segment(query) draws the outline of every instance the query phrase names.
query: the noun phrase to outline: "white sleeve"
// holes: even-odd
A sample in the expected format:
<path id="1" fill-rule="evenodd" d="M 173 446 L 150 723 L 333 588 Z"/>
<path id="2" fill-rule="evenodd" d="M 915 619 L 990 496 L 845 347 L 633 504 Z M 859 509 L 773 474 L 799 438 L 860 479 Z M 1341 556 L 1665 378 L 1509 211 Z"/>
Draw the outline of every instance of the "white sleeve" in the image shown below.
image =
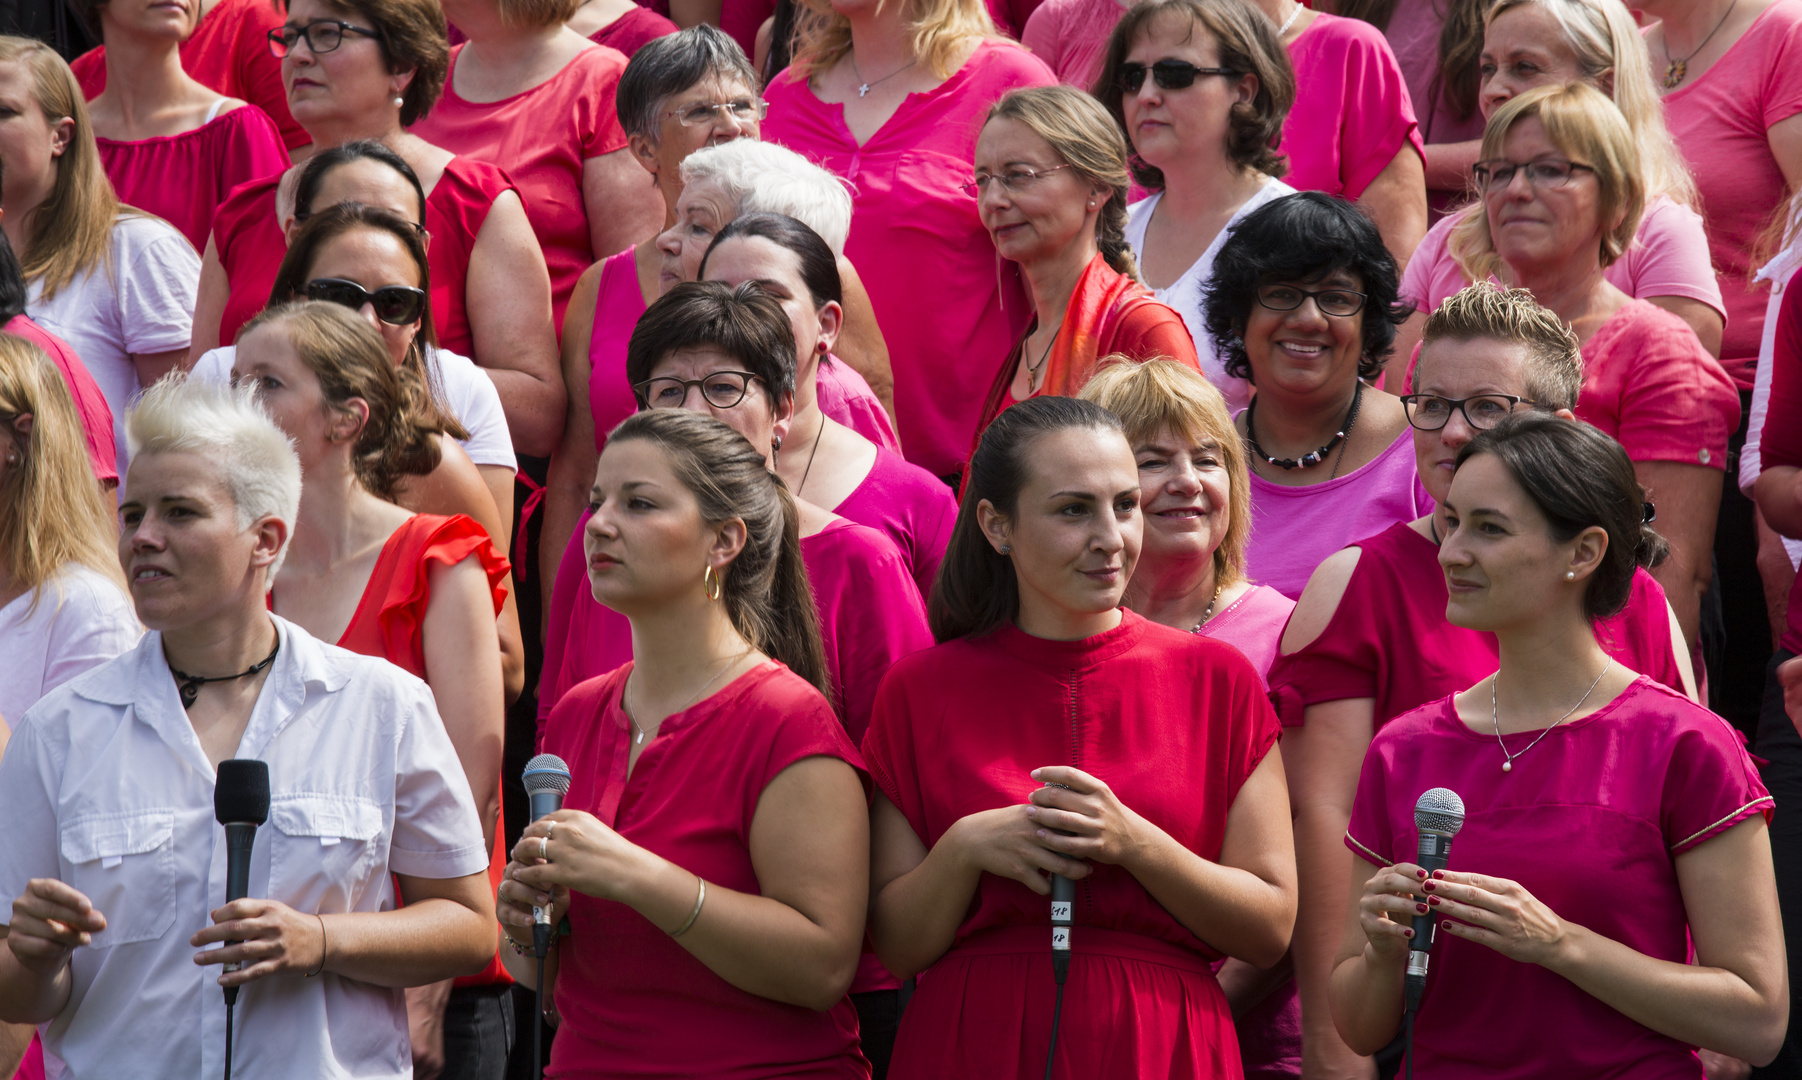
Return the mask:
<path id="1" fill-rule="evenodd" d="M 36 726 L 31 720 L 36 711 L 28 711 L 25 718 L 11 718 L 15 726 L 0 765 L 0 846 L 0 903 L 4 903 L 6 917 L 10 918 L 11 902 L 21 895 L 32 878 L 57 878 L 60 871 L 56 811 L 51 793 L 53 776 L 58 772 Z"/>
<path id="2" fill-rule="evenodd" d="M 436 879 L 463 877 L 488 869 L 489 853 L 485 848 L 479 815 L 465 774 L 426 684 L 408 677 L 410 685 L 399 688 L 394 703 L 400 718 L 396 750 L 394 816 L 389 869 L 400 875 Z"/>
<path id="3" fill-rule="evenodd" d="M 46 628 L 48 661 L 41 692 L 46 693 L 69 680 L 134 648 L 143 632 L 131 603 L 115 584 L 92 572 L 64 574 L 46 587 L 54 591 L 60 585 L 63 595 L 44 595 L 44 605 L 61 600 Z"/>
<path id="4" fill-rule="evenodd" d="M 190 377 L 202 381 L 224 384 L 230 382 L 230 370 L 235 358 L 235 346 L 228 345 L 210 350 L 202 355 L 195 363 L 190 371 Z"/>
<path id="5" fill-rule="evenodd" d="M 445 398 L 444 404 L 469 433 L 469 438 L 459 443 L 475 465 L 482 466 L 500 466 L 517 470 L 517 460 L 512 447 L 510 432 L 498 393 L 490 377 L 469 359 L 444 350 L 436 350 L 437 371 Z"/>
<path id="6" fill-rule="evenodd" d="M 114 235 L 121 265 L 117 285 L 125 351 L 134 354 L 159 353 L 187 347 L 190 342 L 201 260 L 184 236 L 166 223 L 146 218 L 123 218 Z"/>

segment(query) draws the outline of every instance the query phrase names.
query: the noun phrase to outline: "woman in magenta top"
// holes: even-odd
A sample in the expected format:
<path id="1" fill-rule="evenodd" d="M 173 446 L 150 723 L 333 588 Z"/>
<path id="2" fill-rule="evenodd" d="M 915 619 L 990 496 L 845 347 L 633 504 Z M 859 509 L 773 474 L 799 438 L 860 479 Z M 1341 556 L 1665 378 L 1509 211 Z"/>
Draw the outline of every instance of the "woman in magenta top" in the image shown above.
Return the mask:
<path id="1" fill-rule="evenodd" d="M 542 256 L 517 192 L 501 169 L 446 152 L 405 131 L 438 100 L 448 63 L 442 12 L 434 0 L 393 0 L 365 11 L 353 1 L 341 8 L 319 0 L 291 0 L 287 20 L 267 45 L 280 56 L 293 112 L 321 151 L 364 139 L 381 142 L 412 167 L 427 197 L 425 220 L 434 279 L 443 295 L 435 301 L 442 346 L 476 361 L 495 381 L 519 453 L 539 455 L 553 450 L 565 399 L 556 373 L 556 339 L 550 323 L 550 291 Z M 284 251 L 303 166 L 237 190 L 221 206 L 204 256 L 190 359 L 231 341 L 238 329 L 263 305 Z"/>
<path id="2" fill-rule="evenodd" d="M 1231 376 L 1248 380 L 1257 390 L 1252 403 L 1235 422 L 1249 451 L 1252 521 L 1246 556 L 1250 578 L 1296 598 L 1319 562 L 1355 538 L 1422 516 L 1431 507 L 1408 462 L 1407 418 L 1397 397 L 1367 385 L 1380 371 L 1399 325 L 1410 310 L 1397 300 L 1397 267 L 1370 218 L 1342 198 L 1304 191 L 1267 203 L 1234 226 L 1216 258 L 1205 307 L 1207 329 Z"/>
<path id="3" fill-rule="evenodd" d="M 1659 496 L 1661 532 L 1671 540 L 1671 555 L 1653 572 L 1665 589 L 1690 642 L 1698 640 L 1700 600 L 1711 579 L 1711 549 L 1729 441 L 1740 419 L 1740 404 L 1729 376 L 1677 316 L 1645 301 L 1631 299 L 1606 280 L 1602 271 L 1632 244 L 1645 196 L 1645 176 L 1635 168 L 1637 143 L 1619 111 L 1602 93 L 1582 83 L 1533 89 L 1504 104 L 1489 121 L 1477 174 L 1483 193 L 1483 213 L 1465 218 L 1452 235 L 1452 249 L 1470 280 L 1483 280 L 1504 263 L 1514 284 L 1530 291 L 1573 329 L 1582 345 L 1585 378 L 1575 413 L 1622 443 L 1646 487 Z"/>
<path id="4" fill-rule="evenodd" d="M 855 4 L 818 22 L 798 41 L 792 65 L 767 87 L 766 137 L 800 152 L 852 183 L 855 211 L 846 254 L 863 276 L 889 348 L 902 445 L 909 460 L 942 477 L 960 472 L 989 382 L 1033 311 L 1016 273 L 998 269 L 973 200 L 960 189 L 970 178 L 974 146 L 989 108 L 1010 88 L 1055 84 L 1051 70 L 1021 47 L 997 37 L 982 0 L 920 0 L 913 4 Z"/>
<path id="5" fill-rule="evenodd" d="M 567 22 L 568 27 L 595 43 L 612 48 L 630 60 L 641 47 L 658 38 L 678 33 L 682 29 L 663 14 L 629 0 L 585 0 Z"/>
<path id="6" fill-rule="evenodd" d="M 1405 264 L 1428 227 L 1423 147 L 1406 81 L 1383 33 L 1367 23 L 1305 8 L 1298 0 L 1255 0 L 1255 4 L 1276 24 L 1293 64 L 1296 90 L 1279 146 L 1291 163 L 1285 181 L 1298 190 L 1316 190 L 1358 201 L 1374 220 L 1398 264 Z"/>
<path id="7" fill-rule="evenodd" d="M 1583 81 L 1610 95 L 1626 121 L 1636 144 L 1636 169 L 1644 179 L 1647 202 L 1634 242 L 1604 269 L 1604 278 L 1627 295 L 1653 303 L 1685 319 L 1708 350 L 1718 356 L 1726 312 L 1721 287 L 1712 266 L 1694 181 L 1666 126 L 1643 37 L 1626 6 L 1615 0 L 1502 0 L 1488 9 L 1482 41 L 1482 80 L 1478 105 L 1484 120 L 1513 97 L 1539 86 Z M 1470 283 L 1451 250 L 1452 232 L 1466 215 L 1483 212 L 1480 199 L 1433 225 L 1409 261 L 1402 280 L 1402 294 L 1416 305 L 1417 313 L 1398 338 L 1398 354 L 1409 355 L 1427 313 Z M 1459 189 L 1469 187 L 1469 166 L 1480 157 L 1481 123 L 1475 139 L 1455 147 L 1432 148 L 1465 161 Z M 1510 279 L 1506 265 L 1495 268 L 1499 283 Z"/>
<path id="8" fill-rule="evenodd" d="M 1620 446 L 1591 427 L 1540 414 L 1510 416 L 1463 448 L 1456 459 L 1440 561 L 1452 590 L 1447 616 L 1456 625 L 1497 635 L 1500 670 L 1467 690 L 1414 710 L 1377 733 L 1362 768 L 1345 843 L 1355 858 L 1330 998 L 1334 1021 L 1352 1048 L 1374 1052 L 1400 1031 L 1411 921 L 1419 914 L 1440 917 L 1410 1054 L 1420 1075 L 1486 1078 L 1570 1075 L 1703 1078 L 1695 1047 L 1765 1065 L 1783 1045 L 1788 995 L 1767 825 L 1772 802 L 1739 738 L 1726 721 L 1614 659 L 1595 638 L 1594 623 L 1625 606 L 1637 566 L 1655 556 L 1665 543 L 1644 520 L 1644 492 Z M 1415 801 L 1431 787 L 1455 792 L 1464 810 L 1446 870 L 1429 873 L 1417 865 Z M 1607 853 L 1584 859 L 1579 847 Z"/>
<path id="9" fill-rule="evenodd" d="M 412 134 L 448 151 L 502 168 L 517 187 L 551 275 L 553 324 L 559 328 L 578 277 L 590 264 L 630 246 L 653 228 L 662 215 L 661 201 L 634 163 L 615 111 L 615 90 L 626 60 L 618 51 L 596 45 L 563 24 L 579 8 L 579 0 L 452 0 L 445 13 L 470 39 L 453 50 L 442 97 L 430 112 L 411 125 Z"/>
<path id="10" fill-rule="evenodd" d="M 1411 394 L 1412 447 L 1419 478 L 1438 506 L 1432 515 L 1361 539 L 1323 562 L 1299 600 L 1271 674 L 1272 699 L 1285 726 L 1285 757 L 1291 774 L 1301 898 L 1294 954 L 1305 1009 L 1304 1047 L 1307 1060 L 1322 1069 L 1356 1067 L 1325 1006 L 1327 979 L 1342 929 L 1347 886 L 1342 842 L 1360 764 L 1373 734 L 1398 715 L 1476 682 L 1496 668 L 1494 635 L 1446 623 L 1447 585 L 1438 561 L 1438 539 L 1448 533 L 1444 506 L 1457 453 L 1483 427 L 1524 408 L 1569 415 L 1583 377 L 1575 336 L 1527 294 L 1480 284 L 1452 297 L 1429 319 Z M 1597 637 L 1621 662 L 1692 698 L 1697 695 L 1687 647 L 1658 583 L 1642 570 L 1634 575 L 1627 608 L 1597 626 Z"/>
<path id="11" fill-rule="evenodd" d="M 1236 1078 L 1242 1074 L 1229 1008 L 1209 965 L 1227 955 L 1268 967 L 1285 951 L 1293 909 L 1293 870 L 1276 727 L 1254 667 L 1228 645 L 1157 624 L 1119 607 L 1141 547 L 1140 478 L 1118 420 L 1090 402 L 1044 395 L 1006 410 L 985 433 L 970 463 L 965 499 L 932 603 L 936 647 L 902 660 L 885 680 L 863 749 L 879 793 L 872 810 L 872 941 L 890 971 L 922 977 L 902 1019 L 892 1077 L 1027 1078 L 1054 1075 Z M 1067 973 L 1051 961 L 1047 872 L 1075 880 Z"/>
<path id="12" fill-rule="evenodd" d="M 823 695 L 831 691 L 814 606 L 797 543 L 799 509 L 767 469 L 762 451 L 716 420 L 677 409 L 635 415 L 614 432 L 597 469 L 588 563 L 594 594 L 627 616 L 639 649 L 632 663 L 581 685 L 563 699 L 541 731 L 539 747 L 567 762 L 572 779 L 561 810 L 528 826 L 507 867 L 497 912 L 513 947 L 502 951 L 514 976 L 530 985 L 541 976 L 530 953 L 534 905 L 549 906 L 554 926 L 567 914 L 572 936 L 555 940 L 541 973 L 562 1022 L 545 1076 L 558 1078 L 683 1076 L 868 1078 L 869 1065 L 858 1052 L 856 1013 L 846 996 L 862 941 L 867 890 L 868 829 L 858 755 Z"/>

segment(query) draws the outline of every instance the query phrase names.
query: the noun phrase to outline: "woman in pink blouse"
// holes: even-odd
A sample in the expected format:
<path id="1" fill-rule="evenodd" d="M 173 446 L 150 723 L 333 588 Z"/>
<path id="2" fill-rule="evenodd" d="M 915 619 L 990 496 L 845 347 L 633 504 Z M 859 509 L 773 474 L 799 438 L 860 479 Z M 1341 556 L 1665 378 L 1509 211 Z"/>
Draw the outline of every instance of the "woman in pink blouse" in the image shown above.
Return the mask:
<path id="1" fill-rule="evenodd" d="M 1397 719 L 1377 735 L 1364 762 L 1345 840 L 1355 867 L 1330 994 L 1334 1023 L 1353 1049 L 1374 1052 L 1402 1029 L 1405 968 L 1417 915 L 1439 920 L 1409 1056 L 1421 1075 L 1482 1079 L 1563 1075 L 1703 1078 L 1696 1046 L 1764 1065 L 1781 1048 L 1788 1017 L 1788 992 L 1768 830 L 1771 800 L 1738 736 L 1722 719 L 1616 660 L 1597 642 L 1593 624 L 1626 604 L 1636 567 L 1654 559 L 1665 543 L 1644 520 L 1644 491 L 1621 447 L 1593 428 L 1542 415 L 1516 415 L 1482 433 L 1459 453 L 1447 501 L 1447 533 L 1438 556 L 1451 590 L 1447 616 L 1455 625 L 1496 634 L 1501 666 L 1491 677 Z M 1447 868 L 1429 873 L 1417 864 L 1416 800 L 1431 787 L 1454 791 L 1464 810 Z M 1606 858 L 1584 858 L 1589 845 L 1608 852 Z"/>
<path id="2" fill-rule="evenodd" d="M 1051 71 L 1023 48 L 999 38 L 981 0 L 926 0 L 881 4 L 840 1 L 831 14 L 805 23 L 790 67 L 768 85 L 765 136 L 800 152 L 851 182 L 856 207 L 846 255 L 861 271 L 889 348 L 902 444 L 909 460 L 942 477 L 960 473 L 987 387 L 1032 312 L 1016 272 L 999 270 L 972 199 L 960 189 L 969 180 L 975 142 L 990 106 L 1013 87 L 1055 84 Z"/>

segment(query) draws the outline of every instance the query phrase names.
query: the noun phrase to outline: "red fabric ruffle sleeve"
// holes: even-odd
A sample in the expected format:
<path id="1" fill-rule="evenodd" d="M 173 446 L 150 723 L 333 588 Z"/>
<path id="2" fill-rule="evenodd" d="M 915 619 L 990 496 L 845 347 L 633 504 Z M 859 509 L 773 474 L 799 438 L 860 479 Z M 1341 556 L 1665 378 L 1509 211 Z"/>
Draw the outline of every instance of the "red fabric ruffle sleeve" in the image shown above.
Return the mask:
<path id="1" fill-rule="evenodd" d="M 479 558 L 487 575 L 497 617 L 507 593 L 500 583 L 510 569 L 509 561 L 499 553 L 486 531 L 467 515 L 444 516 L 417 514 L 398 530 L 384 548 L 352 620 L 337 644 L 358 653 L 383 657 L 421 678 L 425 678 L 422 628 L 430 602 L 430 577 L 433 566 L 454 566 L 473 555 Z"/>

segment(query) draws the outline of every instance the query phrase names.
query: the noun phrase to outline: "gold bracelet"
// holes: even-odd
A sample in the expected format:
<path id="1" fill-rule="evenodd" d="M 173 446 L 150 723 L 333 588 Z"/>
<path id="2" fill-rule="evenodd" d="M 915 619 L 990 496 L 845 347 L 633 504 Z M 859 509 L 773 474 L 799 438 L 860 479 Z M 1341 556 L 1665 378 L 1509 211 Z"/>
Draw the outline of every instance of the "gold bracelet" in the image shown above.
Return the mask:
<path id="1" fill-rule="evenodd" d="M 312 978 L 322 973 L 326 965 L 327 949 L 327 937 L 322 914 L 315 913 L 321 927 L 322 943 L 321 958 L 319 967 L 303 976 L 305 978 Z"/>
<path id="2" fill-rule="evenodd" d="M 697 876 L 699 884 L 699 890 L 696 904 L 689 918 L 682 927 L 670 934 L 671 938 L 678 938 L 687 932 L 695 923 L 702 909 L 706 894 L 706 880 Z"/>

